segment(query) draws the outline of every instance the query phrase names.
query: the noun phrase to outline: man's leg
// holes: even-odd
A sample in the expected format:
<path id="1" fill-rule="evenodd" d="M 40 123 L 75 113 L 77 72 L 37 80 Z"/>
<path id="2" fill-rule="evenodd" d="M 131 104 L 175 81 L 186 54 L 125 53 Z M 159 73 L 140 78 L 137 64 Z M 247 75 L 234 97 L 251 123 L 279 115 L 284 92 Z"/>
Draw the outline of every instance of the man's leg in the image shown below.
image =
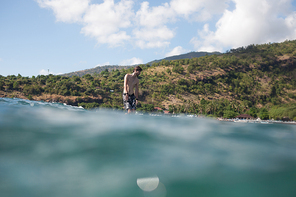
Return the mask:
<path id="1" fill-rule="evenodd" d="M 127 101 L 126 98 L 126 94 L 123 94 L 123 102 L 125 110 L 127 110 L 127 113 L 131 113 L 131 109 L 130 98 L 128 97 Z"/>
<path id="2" fill-rule="evenodd" d="M 132 100 L 131 105 L 131 112 L 134 113 L 135 113 L 136 109 L 136 98 L 134 94 L 133 94 L 131 98 L 131 102 Z"/>

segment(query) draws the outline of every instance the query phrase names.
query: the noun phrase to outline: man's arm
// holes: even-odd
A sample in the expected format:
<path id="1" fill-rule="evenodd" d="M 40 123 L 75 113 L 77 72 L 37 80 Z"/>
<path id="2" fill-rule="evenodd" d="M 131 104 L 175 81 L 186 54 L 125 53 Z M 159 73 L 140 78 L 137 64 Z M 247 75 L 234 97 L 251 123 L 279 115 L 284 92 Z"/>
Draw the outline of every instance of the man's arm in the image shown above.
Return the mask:
<path id="1" fill-rule="evenodd" d="M 128 100 L 128 96 L 127 85 L 128 78 L 128 74 L 126 74 L 124 78 L 124 93 L 126 93 L 126 100 Z"/>
<path id="2" fill-rule="evenodd" d="M 128 93 L 127 88 L 127 83 L 128 79 L 126 78 L 128 78 L 128 74 L 126 74 L 124 78 L 124 93 Z"/>
<path id="3" fill-rule="evenodd" d="M 139 87 L 139 80 L 135 85 L 135 91 L 136 101 L 136 105 L 138 102 L 138 94 L 139 90 L 138 85 Z"/>

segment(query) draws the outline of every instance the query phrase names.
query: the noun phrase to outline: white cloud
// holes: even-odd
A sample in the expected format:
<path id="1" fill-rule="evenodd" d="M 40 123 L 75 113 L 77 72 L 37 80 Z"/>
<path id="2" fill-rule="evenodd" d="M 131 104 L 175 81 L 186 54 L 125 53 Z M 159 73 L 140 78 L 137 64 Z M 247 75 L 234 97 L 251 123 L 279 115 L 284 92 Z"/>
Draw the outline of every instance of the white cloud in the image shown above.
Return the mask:
<path id="1" fill-rule="evenodd" d="M 143 64 L 143 60 L 139 58 L 133 57 L 133 58 L 125 60 L 124 60 L 119 64 L 122 65 L 132 65 Z"/>
<path id="2" fill-rule="evenodd" d="M 188 52 L 188 51 L 184 49 L 180 46 L 175 47 L 171 52 L 170 52 L 166 54 L 166 57 L 168 57 L 182 54 Z"/>
<path id="3" fill-rule="evenodd" d="M 141 48 L 156 48 L 165 47 L 169 45 L 170 43 L 168 40 L 172 39 L 174 37 L 175 33 L 171 30 L 165 26 L 161 26 L 163 27 L 152 28 L 148 28 L 136 29 L 132 32 L 137 40 L 136 45 Z"/>
<path id="4" fill-rule="evenodd" d="M 228 0 L 219 1 L 215 0 L 202 0 L 198 1 L 194 0 L 173 0 L 169 3 L 165 3 L 160 6 L 150 8 L 148 2 L 142 2 L 140 10 L 136 14 L 136 20 L 138 28 L 134 29 L 133 33 L 136 39 L 136 45 L 142 49 L 147 48 L 155 48 L 166 47 L 170 44 L 170 40 L 176 36 L 174 30 L 170 29 L 166 24 L 175 22 L 180 18 L 185 18 L 190 21 L 202 21 L 206 20 L 211 19 L 213 14 L 221 14 L 227 6 L 226 2 L 230 1 Z"/>
<path id="5" fill-rule="evenodd" d="M 91 0 L 36 0 L 40 7 L 45 8 L 49 8 L 53 10 L 56 17 L 57 21 L 66 22 L 78 22 L 82 21 L 82 16 L 86 11 L 88 8 L 90 1 Z"/>
<path id="6" fill-rule="evenodd" d="M 130 39 L 130 36 L 124 31 L 122 29 L 130 27 L 132 18 L 134 16 L 134 12 L 132 11 L 133 1 L 131 0 L 122 0 L 118 3 L 114 3 L 114 0 L 104 0 L 104 2 L 100 4 L 90 4 L 91 0 L 36 0 L 40 7 L 52 9 L 56 17 L 57 21 L 66 22 L 70 23 L 77 22 L 83 25 L 81 32 L 83 34 L 95 38 L 99 44 L 108 44 L 111 46 L 115 46 L 123 44 L 123 42 Z"/>
<path id="7" fill-rule="evenodd" d="M 140 9 L 136 14 L 136 26 L 133 31 L 133 35 L 135 40 L 136 46 L 137 46 L 143 49 L 146 48 L 157 48 L 166 47 L 170 44 L 169 40 L 171 40 L 175 35 L 174 31 L 168 28 L 165 24 L 171 21 L 175 20 L 175 13 L 170 7 L 168 3 L 163 4 L 160 6 L 150 8 L 148 2 L 143 2 Z"/>
<path id="8" fill-rule="evenodd" d="M 134 1 L 132 0 L 121 0 L 116 3 L 112 0 L 105 0 L 99 4 L 91 3 L 91 0 L 34 0 L 37 1 L 40 7 L 52 9 L 56 17 L 57 21 L 73 23 L 76 22 L 82 25 L 81 34 L 95 38 L 99 44 L 107 44 L 111 46 L 116 46 L 121 45 L 128 41 L 134 42 L 137 47 L 144 48 L 155 48 L 166 47 L 170 44 L 170 40 L 175 37 L 175 33 L 173 29 L 169 28 L 167 24 L 172 23 L 183 17 L 190 20 L 205 20 L 210 18 L 215 11 L 222 12 L 226 0 L 219 1 L 215 0 L 202 0 L 198 1 L 194 0 L 172 0 L 159 6 L 149 6 L 149 2 L 145 1 L 141 3 L 140 9 L 135 12 L 133 9 Z M 132 28 L 131 35 L 126 29 L 131 27 Z M 216 3 L 207 3 L 210 1 Z M 193 18 L 189 16 L 193 14 Z"/>
<path id="9" fill-rule="evenodd" d="M 171 6 L 174 11 L 176 11 L 177 14 L 184 15 L 186 17 L 187 17 L 194 12 L 202 8 L 205 1 L 206 0 L 195 1 L 197 0 L 172 0 L 170 3 Z"/>
<path id="10" fill-rule="evenodd" d="M 133 1 L 129 0 L 123 0 L 116 4 L 115 5 L 114 0 L 106 0 L 100 4 L 92 4 L 87 11 L 83 19 L 84 26 L 80 32 L 88 36 L 93 37 L 97 39 L 98 43 L 106 44 L 110 44 L 112 46 L 116 46 L 122 44 L 125 40 L 129 40 L 130 36 L 124 31 L 120 30 L 131 26 L 131 19 L 134 15 L 132 9 Z"/>
<path id="11" fill-rule="evenodd" d="M 160 6 L 150 8 L 149 6 L 149 2 L 143 2 L 140 9 L 136 14 L 137 21 L 140 26 L 148 27 L 152 28 L 151 27 L 163 26 L 161 25 L 165 24 L 175 18 L 175 14 L 173 10 L 171 8 L 168 3 L 166 3 Z"/>
<path id="12" fill-rule="evenodd" d="M 106 62 L 102 64 L 97 64 L 96 67 L 101 66 L 110 65 L 110 62 Z"/>
<path id="13" fill-rule="evenodd" d="M 46 75 L 50 74 L 57 75 L 64 74 L 62 73 L 55 73 L 48 70 L 43 69 L 39 71 L 39 75 Z"/>
<path id="14" fill-rule="evenodd" d="M 182 0 L 171 0 L 170 4 L 172 10 L 177 13 L 177 15 L 184 17 L 189 20 L 194 21 L 205 21 L 211 19 L 213 15 L 222 14 L 224 10 L 228 7 L 228 2 L 229 4 L 230 0 Z"/>
<path id="15" fill-rule="evenodd" d="M 190 43 L 193 44 L 195 49 L 199 51 L 208 51 L 206 52 L 222 51 L 223 49 L 222 44 L 214 41 L 215 37 L 215 33 L 209 30 L 209 24 L 205 24 L 203 27 L 203 29 L 198 31 L 198 37 L 195 37 L 191 39 Z"/>
<path id="16" fill-rule="evenodd" d="M 253 44 L 257 44 L 271 42 L 279 42 L 288 39 L 295 39 L 296 20 L 296 14 L 289 11 L 288 7 L 291 2 L 286 0 L 282 1 L 272 0 L 251 0 L 247 1 L 243 0 L 234 0 L 236 7 L 233 11 L 225 10 L 224 14 L 216 24 L 216 31 L 210 31 L 208 25 L 205 25 L 203 30 L 198 32 L 198 36 L 191 40 L 197 50 L 221 50 L 222 48 L 229 47 L 233 48 Z"/>
<path id="17" fill-rule="evenodd" d="M 170 44 L 170 40 L 175 37 L 174 29 L 168 27 L 168 23 L 173 23 L 181 18 L 185 18 L 192 21 L 196 20 L 203 21 L 211 18 L 213 14 L 222 13 L 223 9 L 227 6 L 225 2 L 230 0 L 174 0 L 164 3 L 159 6 L 154 6 L 150 7 L 147 1 L 142 2 L 139 10 L 133 11 L 134 0 L 121 0 L 116 3 L 112 0 L 105 0 L 101 3 L 91 3 L 91 0 L 34 0 L 43 8 L 52 9 L 56 17 L 57 21 L 72 23 L 78 23 L 82 25 L 81 34 L 95 38 L 99 44 L 107 44 L 112 47 L 121 45 L 128 41 L 133 42 L 137 47 L 144 48 L 157 48 L 166 47 Z M 127 28 L 132 28 L 132 31 L 127 31 Z"/>
<path id="18" fill-rule="evenodd" d="M 134 10 L 134 0 L 101 0 L 100 3 L 94 3 L 90 0 L 34 0 L 43 8 L 53 9 L 57 21 L 72 23 L 77 23 L 82 25 L 81 33 L 97 40 L 98 44 L 106 44 L 112 47 L 119 46 L 129 42 L 142 49 L 149 48 L 161 48 L 168 47 L 171 41 L 176 35 L 178 27 L 176 22 L 189 22 L 194 27 L 198 28 L 199 25 L 204 25 L 203 29 L 197 29 L 197 36 L 191 39 L 191 42 L 194 46 L 196 50 L 221 50 L 231 47 L 237 47 L 255 43 L 278 42 L 288 39 L 296 39 L 296 12 L 292 12 L 292 0 L 215 0 L 171 0 L 158 6 L 150 6 L 148 1 L 141 2 L 141 6 L 138 10 Z M 226 10 L 231 3 L 235 4 L 234 10 Z M 216 23 L 215 29 L 210 24 Z"/>
<path id="19" fill-rule="evenodd" d="M 296 12 L 291 13 L 289 16 L 288 15 L 285 19 L 285 23 L 289 30 L 290 34 L 290 35 L 287 36 L 287 39 L 292 40 L 296 38 Z"/>

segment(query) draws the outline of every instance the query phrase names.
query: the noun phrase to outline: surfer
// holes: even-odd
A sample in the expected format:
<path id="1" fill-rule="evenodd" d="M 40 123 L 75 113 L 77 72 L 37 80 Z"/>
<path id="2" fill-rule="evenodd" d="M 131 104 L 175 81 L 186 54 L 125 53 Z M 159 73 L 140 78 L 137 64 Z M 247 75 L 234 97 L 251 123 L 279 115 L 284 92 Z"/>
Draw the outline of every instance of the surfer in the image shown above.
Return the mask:
<path id="1" fill-rule="evenodd" d="M 135 112 L 136 106 L 138 103 L 139 82 L 139 79 L 137 78 L 140 74 L 142 70 L 143 69 L 139 66 L 136 66 L 132 74 L 126 74 L 124 78 L 123 100 L 123 103 L 126 111 L 127 109 L 128 113 Z"/>

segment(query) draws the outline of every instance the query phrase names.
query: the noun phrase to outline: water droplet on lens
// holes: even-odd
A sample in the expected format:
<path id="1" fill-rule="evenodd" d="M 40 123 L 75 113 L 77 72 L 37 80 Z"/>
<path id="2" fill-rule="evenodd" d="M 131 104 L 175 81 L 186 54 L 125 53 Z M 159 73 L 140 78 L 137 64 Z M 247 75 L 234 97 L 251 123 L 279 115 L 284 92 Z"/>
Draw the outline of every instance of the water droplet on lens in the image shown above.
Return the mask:
<path id="1" fill-rule="evenodd" d="M 149 177 L 147 178 L 138 178 L 137 180 L 137 184 L 143 191 L 150 192 L 154 190 L 158 187 L 159 182 L 159 178 L 157 177 Z"/>

